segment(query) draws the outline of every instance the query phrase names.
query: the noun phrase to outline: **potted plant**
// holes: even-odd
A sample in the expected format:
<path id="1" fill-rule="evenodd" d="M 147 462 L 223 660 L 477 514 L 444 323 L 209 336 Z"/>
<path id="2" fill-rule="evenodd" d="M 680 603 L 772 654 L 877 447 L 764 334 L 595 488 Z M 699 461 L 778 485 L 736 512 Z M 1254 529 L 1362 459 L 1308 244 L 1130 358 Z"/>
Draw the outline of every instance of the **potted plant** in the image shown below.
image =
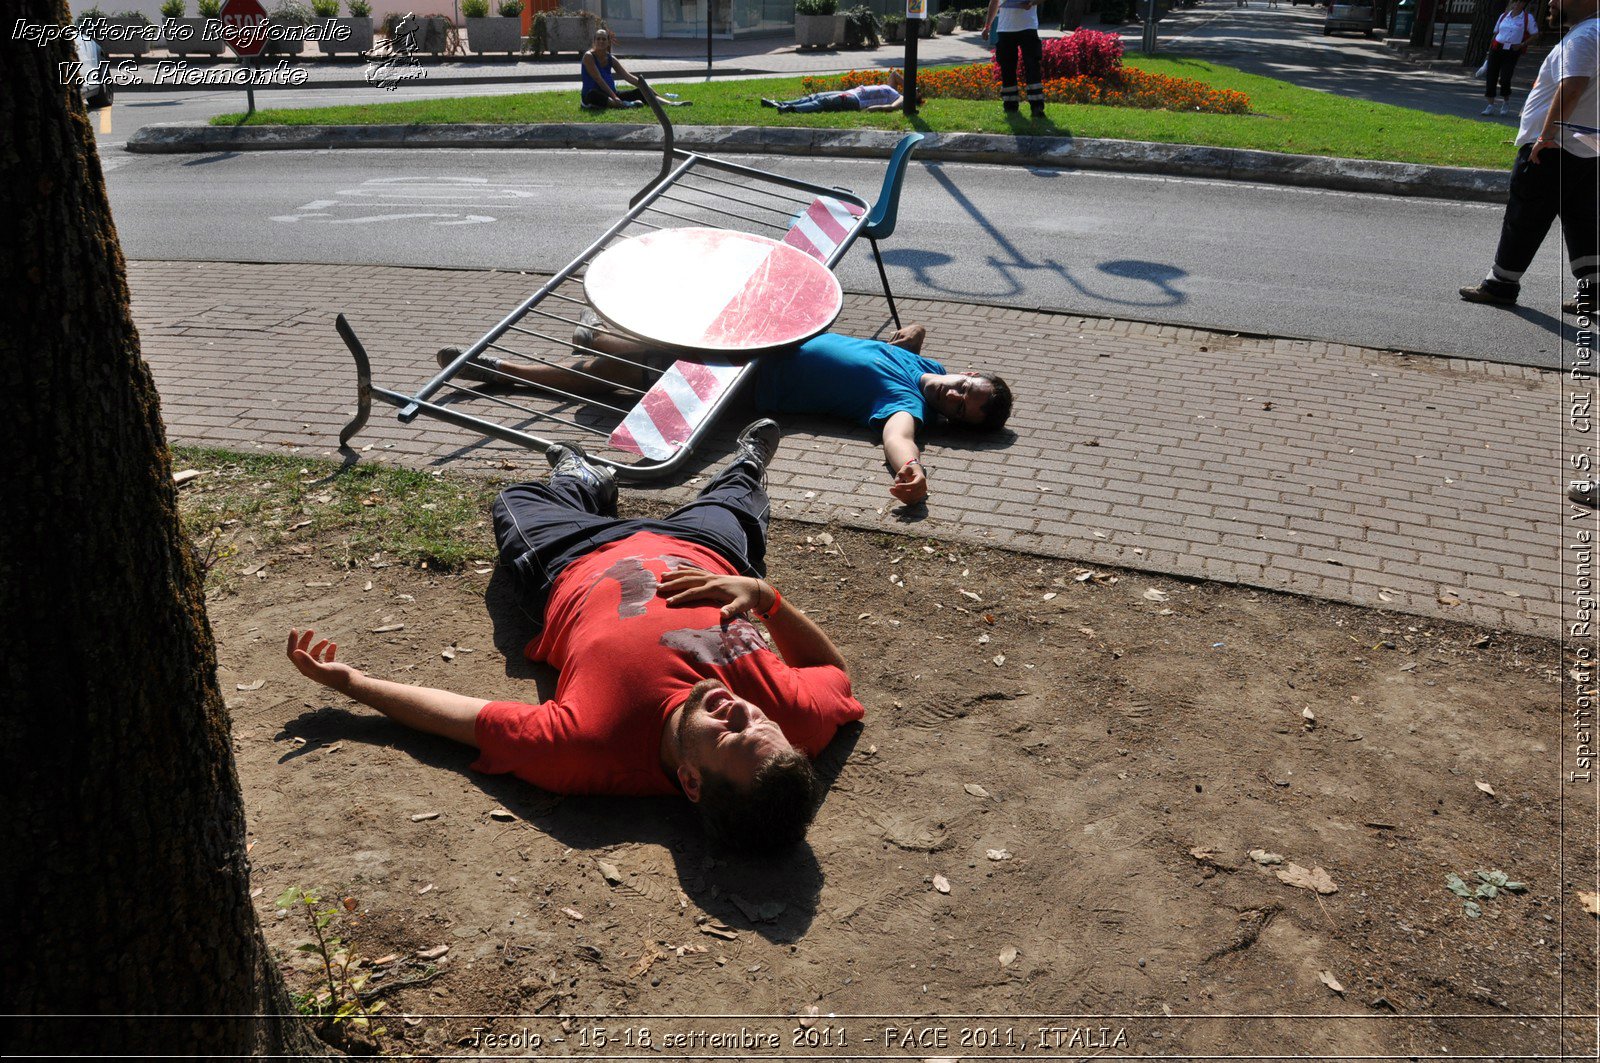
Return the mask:
<path id="1" fill-rule="evenodd" d="M 326 38 L 318 42 L 320 54 L 331 55 L 347 52 L 359 55 L 372 49 L 374 33 L 369 0 L 347 0 L 348 17 L 337 17 L 337 0 L 318 0 L 313 9 L 325 18 L 327 31 Z"/>
<path id="2" fill-rule="evenodd" d="M 972 32 L 981 32 L 985 22 L 987 14 L 987 8 L 970 8 L 960 10 L 957 14 L 958 25 L 961 30 Z"/>
<path id="3" fill-rule="evenodd" d="M 879 29 L 879 18 L 867 4 L 861 4 L 844 12 L 845 30 L 842 38 L 845 48 L 874 49 L 880 46 Z"/>
<path id="4" fill-rule="evenodd" d="M 940 10 L 936 17 L 936 24 L 937 32 L 942 35 L 952 34 L 956 26 L 957 18 L 957 11 L 946 11 Z"/>
<path id="5" fill-rule="evenodd" d="M 798 48 L 815 47 L 826 47 L 843 36 L 836 20 L 837 0 L 795 0 L 795 35 Z"/>
<path id="6" fill-rule="evenodd" d="M 543 13 L 543 50 L 553 54 L 569 52 L 580 55 L 588 49 L 600 24 L 600 16 L 585 10 L 572 11 L 559 9 Z"/>
<path id="7" fill-rule="evenodd" d="M 265 50 L 267 54 L 280 55 L 300 55 L 305 47 L 304 33 L 314 17 L 311 9 L 299 0 L 280 0 L 279 4 L 268 13 L 268 24 L 279 32 L 268 38 Z"/>
<path id="8" fill-rule="evenodd" d="M 520 17 L 523 6 L 522 0 L 503 0 L 498 7 L 498 17 L 489 17 L 489 0 L 461 0 L 461 9 L 470 46 L 479 54 L 502 52 L 512 55 L 521 50 L 522 38 Z"/>
<path id="9" fill-rule="evenodd" d="M 158 32 L 150 32 L 153 24 L 147 16 L 137 10 L 129 10 L 106 18 L 106 39 L 98 42 L 106 55 L 130 55 L 136 60 L 148 52 L 161 40 Z"/>
<path id="10" fill-rule="evenodd" d="M 900 43 L 903 39 L 905 24 L 904 15 L 897 13 L 888 13 L 880 18 L 883 34 L 883 40 L 888 43 Z"/>

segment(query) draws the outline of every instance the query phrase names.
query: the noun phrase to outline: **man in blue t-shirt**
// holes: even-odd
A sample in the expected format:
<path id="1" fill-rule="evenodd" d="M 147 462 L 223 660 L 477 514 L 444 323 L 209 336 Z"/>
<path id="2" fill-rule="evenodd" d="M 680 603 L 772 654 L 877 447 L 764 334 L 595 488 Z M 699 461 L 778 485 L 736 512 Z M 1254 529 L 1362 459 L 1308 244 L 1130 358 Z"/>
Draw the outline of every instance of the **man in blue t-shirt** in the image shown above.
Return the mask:
<path id="1" fill-rule="evenodd" d="M 914 323 L 895 332 L 887 342 L 826 333 L 789 350 L 761 355 L 755 374 L 755 403 L 763 413 L 828 414 L 880 430 L 885 463 L 895 477 L 889 492 L 902 503 L 914 504 L 927 498 L 928 485 L 917 439 L 918 430 L 938 415 L 956 425 L 980 431 L 996 431 L 1006 425 L 1013 399 L 1005 381 L 993 373 L 973 370 L 951 374 L 942 364 L 920 356 L 927 329 Z M 570 368 L 480 357 L 475 361 L 492 372 L 483 374 L 470 365 L 460 374 L 469 379 L 499 380 L 510 377 L 569 392 L 608 390 L 611 384 L 647 389 L 658 371 L 670 366 L 676 355 L 648 349 L 601 327 L 598 318 L 587 316 L 573 337 L 578 353 L 620 356 L 630 360 L 622 363 L 605 357 L 588 358 Z M 439 365 L 445 366 L 461 352 L 451 347 L 439 352 Z"/>

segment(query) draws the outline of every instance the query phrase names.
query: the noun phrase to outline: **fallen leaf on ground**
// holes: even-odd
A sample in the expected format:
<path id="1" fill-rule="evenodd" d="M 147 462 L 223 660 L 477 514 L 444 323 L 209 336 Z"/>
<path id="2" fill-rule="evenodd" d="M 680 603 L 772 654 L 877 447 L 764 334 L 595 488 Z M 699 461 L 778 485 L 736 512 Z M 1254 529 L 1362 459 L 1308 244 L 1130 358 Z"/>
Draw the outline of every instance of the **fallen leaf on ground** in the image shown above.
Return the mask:
<path id="1" fill-rule="evenodd" d="M 977 593 L 963 589 L 959 592 L 965 597 L 974 601 L 981 601 L 981 597 Z"/>
<path id="2" fill-rule="evenodd" d="M 1584 911 L 1600 918 L 1600 893 L 1581 891 L 1577 891 L 1576 896 Z"/>
<path id="3" fill-rule="evenodd" d="M 1454 607 L 1462 604 L 1462 600 L 1453 594 L 1445 593 L 1439 595 L 1437 600 L 1442 605 L 1449 607 Z"/>
<path id="4" fill-rule="evenodd" d="M 369 630 L 372 633 L 388 633 L 402 630 L 406 627 L 404 623 L 396 623 L 377 627 Z"/>
<path id="5" fill-rule="evenodd" d="M 430 948 L 418 950 L 416 954 L 420 959 L 429 960 L 437 959 L 443 956 L 450 950 L 451 946 L 447 944 L 435 946 Z"/>
<path id="6" fill-rule="evenodd" d="M 560 910 L 566 917 L 573 921 L 583 921 L 585 917 L 582 913 L 571 907 L 564 907 Z"/>
<path id="7" fill-rule="evenodd" d="M 1285 859 L 1282 855 L 1258 848 L 1250 851 L 1249 856 L 1255 862 L 1264 866 L 1269 865 L 1282 864 Z"/>
<path id="8" fill-rule="evenodd" d="M 264 678 L 248 684 L 236 684 L 237 691 L 253 691 L 261 689 L 265 683 Z"/>
<path id="9" fill-rule="evenodd" d="M 1169 599 L 1169 595 L 1164 592 L 1157 589 L 1152 588 L 1144 591 L 1143 599 L 1154 602 L 1164 602 Z"/>
<path id="10" fill-rule="evenodd" d="M 1345 991 L 1341 983 L 1329 971 L 1321 971 L 1318 975 L 1319 980 L 1331 990 L 1337 994 L 1342 996 Z"/>
<path id="11" fill-rule="evenodd" d="M 999 954 L 998 959 L 1001 966 L 1005 967 L 1009 966 L 1018 958 L 1019 952 L 1017 948 L 1008 946 Z"/>
<path id="12" fill-rule="evenodd" d="M 702 933 L 728 940 L 736 940 L 739 935 L 737 931 L 718 922 L 705 924 L 699 927 Z"/>
<path id="13" fill-rule="evenodd" d="M 1198 861 L 1205 862 L 1213 860 L 1215 856 L 1215 849 L 1208 847 L 1194 847 L 1189 850 L 1189 855 Z"/>
<path id="14" fill-rule="evenodd" d="M 1337 892 L 1337 887 L 1327 872 L 1319 866 L 1307 869 L 1291 861 L 1283 868 L 1274 872 L 1279 880 L 1289 885 L 1314 891 L 1320 894 L 1331 894 Z"/>
<path id="15" fill-rule="evenodd" d="M 940 875 L 934 875 L 932 881 L 933 888 L 941 894 L 949 894 L 951 890 L 950 884 L 944 876 Z"/>
<path id="16" fill-rule="evenodd" d="M 617 867 L 607 861 L 597 860 L 596 865 L 606 882 L 611 885 L 618 885 L 622 883 L 623 879 Z"/>
<path id="17" fill-rule="evenodd" d="M 420 888 L 417 892 L 419 896 L 424 895 L 435 889 L 435 885 L 432 883 Z"/>
<path id="18" fill-rule="evenodd" d="M 494 819 L 504 821 L 512 821 L 516 819 L 515 814 L 503 808 L 497 808 L 490 811 L 489 816 Z"/>
<path id="19" fill-rule="evenodd" d="M 968 783 L 970 784 L 964 784 L 963 788 L 969 795 L 980 798 L 986 798 L 990 796 L 989 792 L 981 785 Z"/>
<path id="20" fill-rule="evenodd" d="M 435 811 L 413 814 L 410 818 L 412 822 L 420 822 L 439 818 L 441 812 Z"/>
<path id="21" fill-rule="evenodd" d="M 1475 781 L 1476 788 L 1490 796 L 1496 796 L 1495 791 L 1491 785 L 1482 781 Z"/>
<path id="22" fill-rule="evenodd" d="M 1045 594 L 1044 593 L 1042 600 L 1047 601 L 1053 600 L 1058 596 L 1058 592 L 1050 592 Z"/>

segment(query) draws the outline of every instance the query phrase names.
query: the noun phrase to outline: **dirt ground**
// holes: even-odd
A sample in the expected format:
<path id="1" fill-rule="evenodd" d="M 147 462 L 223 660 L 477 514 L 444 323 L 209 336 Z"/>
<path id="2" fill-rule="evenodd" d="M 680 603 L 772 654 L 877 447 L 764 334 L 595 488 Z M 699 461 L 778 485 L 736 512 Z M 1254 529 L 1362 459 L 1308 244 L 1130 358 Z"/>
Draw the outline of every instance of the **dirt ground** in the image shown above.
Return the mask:
<path id="1" fill-rule="evenodd" d="M 287 887 L 316 888 L 355 907 L 334 922 L 376 973 L 366 987 L 384 1001 L 382 1051 L 422 1056 L 1053 1058 L 1203 1054 L 1367 1056 L 1593 1052 L 1593 1024 L 1551 1018 L 1595 1000 L 1595 924 L 1573 893 L 1593 876 L 1593 809 L 1570 791 L 1561 875 L 1562 649 L 1552 643 L 1230 587 L 1197 584 L 900 536 L 782 523 L 773 528 L 772 579 L 839 642 L 868 715 L 822 758 L 836 776 L 805 849 L 777 862 L 753 863 L 709 851 L 685 802 L 558 797 L 470 770 L 472 751 L 408 732 L 299 678 L 283 655 L 286 628 L 309 625 L 339 640 L 342 657 L 376 675 L 483 696 L 535 700 L 551 679 L 519 654 L 530 630 L 504 578 L 487 562 L 448 575 L 347 556 L 332 540 L 230 558 L 209 603 L 248 807 L 258 913 L 297 991 L 315 987 L 305 924 L 273 903 Z M 1479 918 L 1445 885 L 1452 872 L 1477 886 L 1476 870 L 1501 870 L 1527 888 L 1478 900 Z M 1281 881 L 1292 865 L 1324 871 L 1337 891 L 1324 894 Z"/>

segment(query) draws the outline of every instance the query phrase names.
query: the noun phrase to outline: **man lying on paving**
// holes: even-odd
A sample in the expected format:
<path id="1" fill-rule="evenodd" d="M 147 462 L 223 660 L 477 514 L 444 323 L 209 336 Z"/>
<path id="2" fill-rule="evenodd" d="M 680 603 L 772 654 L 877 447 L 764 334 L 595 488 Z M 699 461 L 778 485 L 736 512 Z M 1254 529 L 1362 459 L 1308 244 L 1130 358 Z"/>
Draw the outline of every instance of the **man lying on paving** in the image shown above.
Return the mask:
<path id="1" fill-rule="evenodd" d="M 755 373 L 755 403 L 762 413 L 828 414 L 880 429 L 886 466 L 895 475 L 889 493 L 907 505 L 925 500 L 929 485 L 917 440 L 918 430 L 937 413 L 955 425 L 986 432 L 1000 431 L 1013 408 L 1011 392 L 1003 378 L 986 371 L 947 372 L 944 366 L 920 355 L 927 329 L 914 323 L 897 331 L 887 342 L 826 333 L 790 350 L 761 355 Z M 569 392 L 590 393 L 616 385 L 645 390 L 678 356 L 649 348 L 602 327 L 598 318 L 587 309 L 574 335 L 575 353 L 588 355 L 569 367 L 526 363 L 480 355 L 458 375 L 489 382 L 517 380 Z M 456 347 L 437 353 L 441 368 L 461 354 Z"/>
<path id="2" fill-rule="evenodd" d="M 780 438 L 777 424 L 765 419 L 748 426 L 739 437 L 740 454 L 693 502 L 660 520 L 616 517 L 617 487 L 611 470 L 590 464 L 580 448 L 557 445 L 546 452 L 554 468 L 548 483 L 519 484 L 503 491 L 492 508 L 501 563 L 514 571 L 530 615 L 542 618 L 542 630 L 524 653 L 560 670 L 554 699 L 538 705 L 493 701 L 377 679 L 336 660 L 336 645 L 309 630 L 289 632 L 288 655 L 300 673 L 409 727 L 478 747 L 475 770 L 512 774 L 552 792 L 650 795 L 680 792 L 697 805 L 710 836 L 733 849 L 772 850 L 801 841 L 817 806 L 818 782 L 809 760 L 826 747 L 840 725 L 862 718 L 842 657 L 824 632 L 763 579 L 769 504 L 762 480 Z M 778 652 L 769 649 L 748 614 L 763 621 Z"/>

